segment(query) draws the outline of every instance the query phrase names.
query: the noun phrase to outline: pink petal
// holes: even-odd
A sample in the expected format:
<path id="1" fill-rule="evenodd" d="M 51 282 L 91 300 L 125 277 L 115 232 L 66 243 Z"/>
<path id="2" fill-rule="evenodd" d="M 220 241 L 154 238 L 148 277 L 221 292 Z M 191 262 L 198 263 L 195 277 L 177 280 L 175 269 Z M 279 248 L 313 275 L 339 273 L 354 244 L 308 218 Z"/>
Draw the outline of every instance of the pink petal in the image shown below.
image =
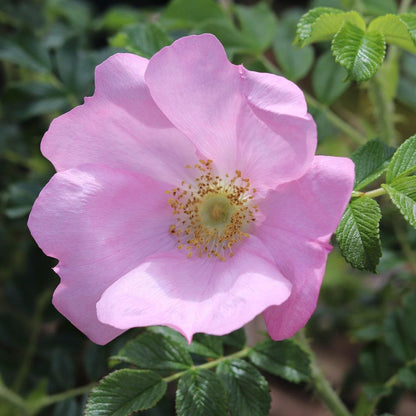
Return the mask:
<path id="1" fill-rule="evenodd" d="M 315 309 L 325 268 L 327 256 L 331 248 L 328 243 L 339 222 L 351 195 L 354 179 L 354 166 L 351 160 L 344 158 L 317 156 L 307 174 L 296 181 L 279 186 L 276 190 L 269 193 L 268 197 L 260 207 L 265 218 L 264 222 L 253 232 L 259 237 L 272 253 L 277 264 L 282 273 L 293 285 L 292 292 L 288 300 L 280 306 L 273 306 L 265 311 L 264 316 L 270 334 L 273 339 L 283 339 L 291 336 L 305 324 Z"/>
<path id="2" fill-rule="evenodd" d="M 115 54 L 96 68 L 96 90 L 93 96 L 85 99 L 85 103 L 54 120 L 42 141 L 41 151 L 54 165 L 58 171 L 75 167 L 87 163 L 101 164 L 111 167 L 139 172 L 166 182 L 177 183 L 186 178 L 189 173 L 185 168 L 186 165 L 196 163 L 195 149 L 188 139 L 172 125 L 155 104 L 144 81 L 144 75 L 148 60 L 132 54 Z M 163 157 L 163 163 L 159 162 Z"/>
<path id="3" fill-rule="evenodd" d="M 248 177 L 256 187 L 274 187 L 283 182 L 296 179 L 305 173 L 314 156 L 317 141 L 315 124 L 307 112 L 304 96 L 297 86 L 284 78 L 268 74 L 263 74 L 245 70 L 242 66 L 236 66 L 230 63 L 220 42 L 213 35 L 205 34 L 182 38 L 157 53 L 150 61 L 145 74 L 145 78 L 152 96 L 159 107 L 172 122 L 176 126 L 189 137 L 203 156 L 213 160 L 220 174 L 228 173 L 233 174 L 236 169 L 242 171 L 244 177 Z"/>
<path id="4" fill-rule="evenodd" d="M 277 269 L 267 250 L 256 237 L 251 236 L 237 248 L 235 256 L 223 262 L 204 258 L 187 258 L 184 252 L 177 250 L 152 256 L 143 264 L 117 281 L 105 291 L 97 306 L 99 320 L 121 329 L 126 329 L 138 326 L 157 325 L 167 325 L 179 331 L 190 341 L 194 333 L 201 332 L 216 335 L 223 335 L 241 327 L 270 305 L 278 305 L 286 300 L 290 292 L 290 286 Z"/>
<path id="5" fill-rule="evenodd" d="M 123 331 L 100 322 L 96 315 L 96 302 L 104 291 L 116 280 L 139 265 L 143 258 L 160 250 L 168 250 L 174 247 L 174 240 L 169 236 L 168 229 L 172 221 L 171 209 L 167 202 L 166 185 L 144 176 L 91 165 L 85 165 L 80 169 L 72 169 L 55 174 L 51 180 L 42 191 L 35 203 L 29 218 L 28 224 L 32 234 L 42 250 L 48 255 L 59 259 L 59 263 L 55 270 L 61 277 L 61 282 L 54 295 L 54 303 L 57 309 L 82 331 L 95 342 L 101 344 L 108 342 Z"/>
<path id="6" fill-rule="evenodd" d="M 240 78 L 239 68 L 228 61 L 225 51 L 221 44 L 213 35 L 205 34 L 185 37 L 178 40 L 168 47 L 164 48 L 151 58 L 145 76 L 146 81 L 152 96 L 159 107 L 172 123 L 188 136 L 205 157 L 213 160 L 221 173 L 227 172 L 230 165 L 235 169 L 235 152 L 237 120 L 242 98 L 239 92 Z"/>
<path id="7" fill-rule="evenodd" d="M 307 107 L 304 95 L 298 86 L 284 77 L 278 76 L 273 74 L 250 71 L 242 69 L 242 90 L 248 101 L 256 113 L 258 113 L 265 117 L 267 113 L 271 116 L 285 114 L 300 117 L 305 117 L 307 113 Z"/>
<path id="8" fill-rule="evenodd" d="M 274 189 L 279 184 L 296 179 L 303 175 L 310 166 L 315 154 L 317 139 L 316 126 L 312 118 L 308 115 L 302 118 L 290 115 L 283 115 L 277 114 L 269 117 L 268 124 L 256 116 L 251 107 L 245 106 L 241 113 L 238 123 L 238 165 L 244 176 L 250 179 L 251 184 L 258 189 Z"/>

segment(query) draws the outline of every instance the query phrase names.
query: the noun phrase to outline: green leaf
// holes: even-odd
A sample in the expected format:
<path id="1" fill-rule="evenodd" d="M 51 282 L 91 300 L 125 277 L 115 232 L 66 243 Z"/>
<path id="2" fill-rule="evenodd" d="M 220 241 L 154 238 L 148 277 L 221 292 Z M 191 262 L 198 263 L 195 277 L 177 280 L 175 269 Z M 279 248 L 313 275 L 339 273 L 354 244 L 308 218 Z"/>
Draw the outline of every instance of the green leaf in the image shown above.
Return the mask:
<path id="1" fill-rule="evenodd" d="M 202 369 L 195 369 L 186 373 L 179 379 L 178 388 L 176 392 L 176 409 L 178 416 L 227 416 L 227 406 L 226 391 L 219 377 L 211 371 Z"/>
<path id="2" fill-rule="evenodd" d="M 314 54 L 312 47 L 308 46 L 301 48 L 293 46 L 293 40 L 296 34 L 296 23 L 299 19 L 299 13 L 293 10 L 289 12 L 284 13 L 278 25 L 275 38 L 273 45 L 273 50 L 279 65 L 282 69 L 285 76 L 293 81 L 297 81 L 305 76 L 311 67 L 313 62 Z"/>
<path id="3" fill-rule="evenodd" d="M 354 267 L 358 269 L 374 272 L 381 256 L 381 247 L 379 235 L 379 222 L 381 218 L 381 214 L 380 209 L 376 201 L 366 197 L 361 197 L 354 200 L 348 205 L 335 233 L 338 244 L 345 259 Z"/>
<path id="4" fill-rule="evenodd" d="M 380 32 L 374 31 L 365 31 L 361 28 L 350 23 L 346 22 L 333 39 L 331 48 L 337 62 L 348 70 L 350 79 L 357 81 L 362 81 L 370 79 L 376 72 L 381 65 L 384 59 L 386 46 L 383 36 Z"/>
<path id="5" fill-rule="evenodd" d="M 235 10 L 241 29 L 241 30 L 246 37 L 252 40 L 258 52 L 260 53 L 270 47 L 275 37 L 277 25 L 277 20 L 273 12 L 266 3 L 261 2 L 251 7 L 246 6 L 236 5 Z"/>
<path id="6" fill-rule="evenodd" d="M 110 45 L 114 47 L 123 48 L 130 52 L 149 58 L 165 46 L 169 45 L 172 41 L 171 38 L 154 23 L 138 23 L 138 24 L 125 27 L 123 30 L 110 39 Z"/>
<path id="7" fill-rule="evenodd" d="M 229 414 L 232 416 L 267 416 L 270 408 L 271 400 L 267 381 L 258 371 L 255 367 L 243 360 L 238 359 L 236 360 L 228 360 L 220 363 L 217 369 L 217 374 L 220 378 L 227 389 L 229 405 Z"/>
<path id="8" fill-rule="evenodd" d="M 141 369 L 160 370 L 185 370 L 192 366 L 193 362 L 188 352 L 180 343 L 176 342 L 171 339 L 160 334 L 149 332 L 145 332 L 136 338 L 128 342 L 112 359 L 125 362 L 132 364 Z"/>
<path id="9" fill-rule="evenodd" d="M 329 105 L 337 99 L 347 90 L 351 83 L 347 79 L 347 73 L 345 69 L 336 64 L 330 51 L 327 51 L 318 58 L 316 65 L 312 74 L 312 84 L 314 91 L 316 97 L 322 102 Z"/>
<path id="10" fill-rule="evenodd" d="M 416 53 L 416 15 L 412 14 L 397 15 L 389 14 L 388 15 L 382 16 L 375 19 L 369 24 L 368 30 L 371 31 L 381 32 L 384 36 L 386 42 L 400 47 L 412 53 Z"/>
<path id="11" fill-rule="evenodd" d="M 409 177 L 401 177 L 394 180 L 390 185 L 384 184 L 382 186 L 387 192 L 390 198 L 402 214 L 412 227 L 416 228 L 416 176 Z"/>
<path id="12" fill-rule="evenodd" d="M 300 43 L 303 46 L 315 42 L 330 40 L 334 35 L 338 33 L 343 26 L 348 23 L 364 31 L 366 26 L 362 17 L 356 11 L 344 12 L 341 10 L 329 8 L 316 8 L 305 14 L 299 21 L 296 41 Z"/>
<path id="13" fill-rule="evenodd" d="M 42 44 L 40 39 L 36 38 L 33 34 L 22 34 L 24 33 L 14 36 L 6 37 L 3 35 L 0 39 L 0 59 L 12 62 L 37 72 L 45 73 L 51 71 L 51 61 L 47 50 Z"/>
<path id="14" fill-rule="evenodd" d="M 387 169 L 386 178 L 387 184 L 391 183 L 395 179 L 404 176 L 408 175 L 416 171 L 416 135 L 409 137 L 405 142 L 404 141 L 393 156 L 391 161 Z"/>
<path id="15" fill-rule="evenodd" d="M 310 38 L 313 32 L 313 26 L 316 22 L 316 20 L 322 16 L 332 16 L 345 14 L 342 10 L 328 7 L 318 7 L 310 10 L 301 17 L 298 23 L 297 27 L 296 38 L 296 42 L 297 42 L 304 46 L 306 41 Z"/>
<path id="16" fill-rule="evenodd" d="M 270 373 L 281 377 L 293 383 L 297 383 L 309 380 L 311 376 L 310 359 L 307 353 L 299 346 L 291 340 L 277 341 L 266 340 L 257 344 L 249 353 L 249 358 L 253 364 Z"/>
<path id="17" fill-rule="evenodd" d="M 396 150 L 392 147 L 387 145 L 377 138 L 375 138 L 359 148 L 351 157 L 355 165 L 355 182 L 354 189 L 359 190 L 365 187 L 374 181 L 384 173 L 387 169 L 389 162 Z"/>
<path id="18" fill-rule="evenodd" d="M 222 336 L 221 339 L 224 344 L 229 346 L 241 349 L 246 345 L 246 337 L 244 327 L 243 327 L 238 330 L 234 331 L 229 334 Z"/>
<path id="19" fill-rule="evenodd" d="M 223 353 L 223 348 L 222 344 L 221 337 L 216 337 L 211 335 L 203 334 L 195 334 L 192 343 L 189 345 L 185 338 L 180 334 L 176 331 L 168 327 L 160 326 L 157 326 L 148 328 L 151 332 L 157 333 L 169 338 L 179 343 L 191 353 L 199 355 L 210 358 L 219 358 Z"/>
<path id="20" fill-rule="evenodd" d="M 85 412 L 85 416 L 127 416 L 134 412 L 147 409 L 152 407 L 162 398 L 166 391 L 167 383 L 156 373 L 149 371 L 141 371 L 128 369 L 124 369 L 109 374 L 108 376 L 101 380 L 98 386 L 94 388 L 89 396 Z"/>
<path id="21" fill-rule="evenodd" d="M 223 346 L 221 338 L 222 337 L 218 337 L 206 334 L 195 334 L 192 342 L 189 346 L 189 350 L 191 353 L 200 355 L 205 357 L 214 358 L 218 358 L 223 355 Z"/>

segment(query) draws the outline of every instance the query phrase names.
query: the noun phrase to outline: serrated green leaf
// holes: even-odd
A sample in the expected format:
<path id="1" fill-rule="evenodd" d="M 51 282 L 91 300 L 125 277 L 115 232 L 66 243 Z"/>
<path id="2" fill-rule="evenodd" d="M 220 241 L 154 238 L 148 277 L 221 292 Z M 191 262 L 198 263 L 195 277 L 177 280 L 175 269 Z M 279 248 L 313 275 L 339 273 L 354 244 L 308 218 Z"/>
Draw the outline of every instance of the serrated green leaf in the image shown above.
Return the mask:
<path id="1" fill-rule="evenodd" d="M 232 416 L 267 416 L 270 408 L 271 400 L 267 380 L 251 365 L 243 360 L 238 359 L 236 360 L 228 360 L 221 363 L 217 368 L 217 374 L 220 378 L 228 391 L 229 413 Z"/>
<path id="2" fill-rule="evenodd" d="M 356 81 L 362 81 L 370 79 L 376 72 L 381 65 L 384 59 L 386 45 L 383 36 L 380 32 L 372 31 L 366 31 L 348 22 L 346 22 L 341 28 L 338 33 L 334 36 L 331 48 L 337 62 L 342 66 L 346 68 L 349 74 L 349 78 Z"/>
<path id="3" fill-rule="evenodd" d="M 152 332 L 157 333 L 163 335 L 164 337 L 168 337 L 182 345 L 188 352 L 210 358 L 217 358 L 221 356 L 223 352 L 223 348 L 222 344 L 221 337 L 216 337 L 211 335 L 203 334 L 195 334 L 195 335 L 191 344 L 189 344 L 183 336 L 169 327 L 159 326 L 147 328 Z"/>
<path id="4" fill-rule="evenodd" d="M 281 377 L 291 382 L 296 383 L 309 380 L 311 375 L 310 363 L 310 359 L 308 355 L 304 350 L 291 340 L 277 341 L 266 340 L 257 344 L 249 353 L 249 358 L 253 364 L 270 373 Z"/>
<path id="5" fill-rule="evenodd" d="M 381 32 L 384 36 L 386 42 L 400 47 L 412 53 L 416 53 L 416 15 L 411 14 L 399 15 L 387 14 L 389 15 L 382 16 L 375 19 L 369 24 L 368 30 L 371 31 Z"/>
<path id="6" fill-rule="evenodd" d="M 337 34 L 344 24 L 348 23 L 365 31 L 366 24 L 362 17 L 356 11 L 344 12 L 336 9 L 326 8 L 321 8 L 324 9 L 331 10 L 331 12 L 312 14 L 311 19 L 307 19 L 308 23 L 302 32 L 302 38 L 299 37 L 299 25 L 298 28 L 298 34 L 297 41 L 298 39 L 303 47 L 311 43 L 330 40 L 335 34 Z M 302 17 L 298 24 L 301 25 Z M 311 11 L 320 9 L 319 8 L 311 10 Z M 314 19 L 312 22 L 312 16 Z M 308 12 L 305 16 L 309 14 Z"/>
<path id="7" fill-rule="evenodd" d="M 242 349 L 246 344 L 246 337 L 244 327 L 243 327 L 238 330 L 234 331 L 229 334 L 225 335 L 221 337 L 223 344 L 237 348 Z"/>
<path id="8" fill-rule="evenodd" d="M 377 138 L 368 142 L 359 148 L 351 157 L 355 165 L 355 182 L 354 189 L 359 190 L 370 184 L 383 174 L 386 170 L 390 160 L 395 152 L 395 148 L 387 145 Z"/>
<path id="9" fill-rule="evenodd" d="M 189 346 L 189 350 L 191 353 L 200 355 L 205 357 L 214 358 L 218 358 L 223 355 L 223 346 L 222 342 L 221 337 L 218 337 L 206 334 L 201 334 L 199 333 L 194 336 L 192 343 Z"/>
<path id="10" fill-rule="evenodd" d="M 128 51 L 149 58 L 165 46 L 169 45 L 173 40 L 158 26 L 153 23 L 139 23 L 137 24 L 125 27 L 122 31 L 117 34 L 110 39 L 110 45 L 119 48 L 124 48 Z"/>
<path id="11" fill-rule="evenodd" d="M 195 369 L 186 373 L 179 379 L 178 388 L 176 392 L 176 409 L 178 416 L 227 416 L 227 404 L 226 391 L 219 377 L 211 371 L 202 369 Z"/>
<path id="12" fill-rule="evenodd" d="M 310 10 L 301 17 L 299 21 L 297 26 L 296 37 L 296 42 L 300 43 L 302 47 L 306 41 L 310 38 L 313 30 L 313 26 L 318 18 L 322 16 L 329 15 L 333 16 L 344 14 L 343 10 L 327 7 L 318 7 Z"/>
<path id="13" fill-rule="evenodd" d="M 386 176 L 386 180 L 389 185 L 394 179 L 413 173 L 416 169 L 416 135 L 409 137 L 405 142 L 404 141 L 393 156 L 391 161 L 388 166 Z"/>
<path id="14" fill-rule="evenodd" d="M 127 369 L 123 369 L 110 374 L 100 381 L 99 385 L 93 389 L 88 399 L 85 414 L 87 416 L 127 416 L 134 412 L 147 409 L 152 407 L 162 398 L 166 391 L 167 383 L 156 373 L 149 371 L 143 371 Z"/>
<path id="15" fill-rule="evenodd" d="M 236 5 L 235 8 L 236 15 L 238 19 L 242 33 L 248 38 L 252 39 L 253 43 L 256 47 L 259 53 L 270 47 L 275 37 L 277 25 L 277 20 L 273 12 L 266 3 L 261 2 L 253 6 L 247 7 L 249 6 Z"/>
<path id="16" fill-rule="evenodd" d="M 312 46 L 307 46 L 303 48 L 299 48 L 293 45 L 293 40 L 296 34 L 296 25 L 300 15 L 296 10 L 290 10 L 282 15 L 281 19 L 278 24 L 275 39 L 273 44 L 273 48 L 277 61 L 285 76 L 293 81 L 296 81 L 304 77 L 312 66 L 314 56 L 314 52 Z"/>
<path id="17" fill-rule="evenodd" d="M 146 332 L 136 338 L 128 342 L 112 359 L 125 362 L 132 364 L 141 369 L 158 370 L 185 370 L 191 367 L 193 363 L 190 355 L 184 346 L 168 337 L 156 333 Z"/>
<path id="18" fill-rule="evenodd" d="M 343 68 L 336 64 L 329 50 L 322 55 L 318 59 L 312 75 L 312 84 L 314 91 L 316 97 L 322 102 L 329 105 L 337 99 L 347 90 L 351 83 L 347 79 L 347 71 Z"/>
<path id="19" fill-rule="evenodd" d="M 412 176 L 410 177 L 401 177 L 394 180 L 390 185 L 384 184 L 382 186 L 387 192 L 389 196 L 392 201 L 400 211 L 407 221 L 416 229 L 416 176 Z"/>
<path id="20" fill-rule="evenodd" d="M 15 36 L 6 37 L 3 35 L 0 39 L 0 59 L 12 62 L 34 71 L 43 73 L 51 71 L 51 61 L 47 49 L 42 45 L 41 40 L 30 34 L 25 34 L 23 33 Z"/>
<path id="21" fill-rule="evenodd" d="M 345 259 L 354 267 L 358 269 L 374 272 L 381 256 L 381 246 L 379 236 L 379 222 L 381 218 L 381 214 L 380 209 L 376 201 L 366 197 L 361 197 L 352 201 L 347 207 L 335 233 L 338 244 Z"/>

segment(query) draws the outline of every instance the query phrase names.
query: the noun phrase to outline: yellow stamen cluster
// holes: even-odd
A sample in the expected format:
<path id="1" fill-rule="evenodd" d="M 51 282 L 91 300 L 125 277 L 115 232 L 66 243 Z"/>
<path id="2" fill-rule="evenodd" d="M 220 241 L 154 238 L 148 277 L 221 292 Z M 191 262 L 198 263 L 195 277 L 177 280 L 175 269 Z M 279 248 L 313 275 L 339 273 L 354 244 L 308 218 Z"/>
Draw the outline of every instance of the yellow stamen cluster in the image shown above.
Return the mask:
<path id="1" fill-rule="evenodd" d="M 253 203 L 253 195 L 257 189 L 251 188 L 249 179 L 243 178 L 240 171 L 236 169 L 234 177 L 226 174 L 224 178 L 214 175 L 211 160 L 202 160 L 193 167 L 200 173 L 193 184 L 187 184 L 184 180 L 180 186 L 170 191 L 165 191 L 170 195 L 168 202 L 172 208 L 177 223 L 171 225 L 169 231 L 172 235 L 176 236 L 179 250 L 185 248 L 189 258 L 195 254 L 201 257 L 205 255 L 210 258 L 215 257 L 223 261 L 233 256 L 232 247 L 244 238 L 250 237 L 247 233 L 247 227 L 250 223 L 255 221 L 255 214 L 258 209 Z M 192 168 L 189 164 L 187 168 Z"/>

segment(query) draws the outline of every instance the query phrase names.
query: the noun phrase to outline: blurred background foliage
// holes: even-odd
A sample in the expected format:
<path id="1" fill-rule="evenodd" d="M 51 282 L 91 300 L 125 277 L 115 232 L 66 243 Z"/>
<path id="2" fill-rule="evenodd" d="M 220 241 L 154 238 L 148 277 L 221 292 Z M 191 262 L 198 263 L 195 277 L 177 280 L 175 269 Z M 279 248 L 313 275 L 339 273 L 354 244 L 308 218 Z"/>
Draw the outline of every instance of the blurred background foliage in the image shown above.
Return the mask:
<path id="1" fill-rule="evenodd" d="M 352 6 L 368 17 L 397 12 L 396 2 L 392 0 L 339 0 L 235 2 L 206 0 L 139 1 L 25 0 L 0 0 L 0 371 L 3 384 L 23 397 L 36 397 L 54 394 L 95 382 L 107 372 L 107 359 L 136 331 L 131 331 L 105 347 L 93 345 L 51 306 L 51 297 L 59 278 L 50 270 L 57 261 L 45 257 L 33 241 L 26 226 L 27 216 L 39 191 L 54 173 L 53 166 L 39 153 L 40 142 L 52 119 L 83 102 L 83 97 L 93 94 L 94 67 L 115 52 L 133 52 L 148 57 L 177 38 L 192 33 L 212 32 L 220 39 L 232 61 L 253 70 L 279 73 L 298 83 L 307 92 L 309 109 L 318 124 L 319 136 L 318 153 L 349 156 L 362 144 L 380 134 L 371 104 L 371 93 L 366 83 L 358 85 L 345 80 L 346 72 L 334 62 L 327 43 L 297 49 L 293 44 L 298 18 L 311 7 L 328 6 L 349 10 Z M 353 270 L 342 258 L 336 248 L 330 256 L 319 306 L 308 326 L 308 332 L 318 350 L 332 344 L 335 356 L 346 356 L 347 367 L 335 381 L 348 405 L 356 402 L 358 389 L 365 384 L 370 396 L 393 392 L 381 405 L 382 412 L 394 412 L 402 399 L 416 390 L 416 370 L 403 371 L 400 382 L 387 392 L 381 390 L 402 364 L 416 356 L 416 296 L 416 231 L 406 224 L 387 199 L 381 201 L 383 216 L 381 229 L 383 253 L 377 276 Z M 394 99 L 396 138 L 390 144 L 395 146 L 415 132 L 416 88 L 416 57 L 403 52 L 395 68 L 382 67 L 388 72 L 386 88 Z M 86 396 L 77 396 L 47 407 L 39 414 L 58 416 L 80 416 Z M 172 402 L 166 397 L 149 415 L 173 415 Z M 19 411 L 0 403 L 0 416 L 20 415 Z M 305 386 L 301 385 L 295 393 L 304 395 Z M 275 379 L 273 383 L 288 388 L 283 382 Z"/>

